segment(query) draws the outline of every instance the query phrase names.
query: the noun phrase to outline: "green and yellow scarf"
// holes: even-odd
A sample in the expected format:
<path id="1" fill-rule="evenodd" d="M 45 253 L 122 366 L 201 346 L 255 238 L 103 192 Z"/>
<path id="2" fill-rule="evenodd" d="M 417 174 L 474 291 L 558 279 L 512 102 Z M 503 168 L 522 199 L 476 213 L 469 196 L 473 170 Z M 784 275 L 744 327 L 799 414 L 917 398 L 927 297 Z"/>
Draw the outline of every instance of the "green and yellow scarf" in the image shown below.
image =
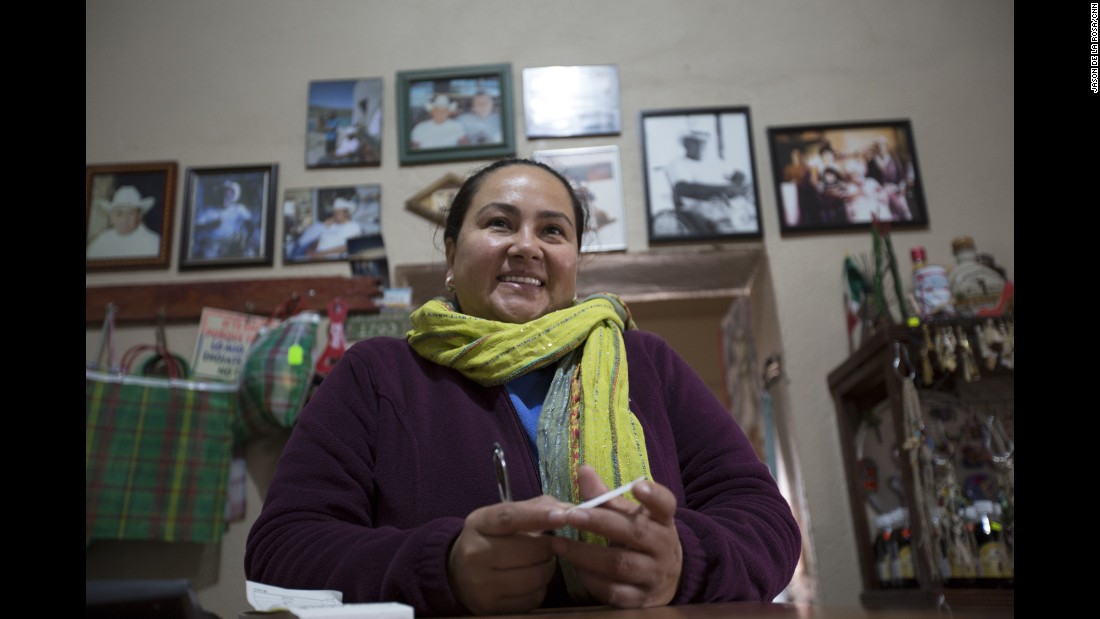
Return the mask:
<path id="1" fill-rule="evenodd" d="M 458 312 L 450 301 L 442 297 L 431 300 L 412 313 L 408 340 L 413 349 L 426 359 L 454 369 L 483 386 L 502 385 L 530 371 L 556 364 L 555 374 L 541 411 L 537 432 L 541 479 L 544 492 L 576 505 L 582 501 L 578 486 L 578 468 L 585 463 L 592 465 L 610 489 L 638 477 L 651 478 L 642 426 L 629 408 L 628 370 L 622 331 L 636 327 L 625 304 L 613 294 L 595 294 L 565 309 L 552 312 L 522 325 L 482 319 Z M 562 534 L 591 543 L 607 544 L 603 537 L 579 533 L 568 526 Z"/>

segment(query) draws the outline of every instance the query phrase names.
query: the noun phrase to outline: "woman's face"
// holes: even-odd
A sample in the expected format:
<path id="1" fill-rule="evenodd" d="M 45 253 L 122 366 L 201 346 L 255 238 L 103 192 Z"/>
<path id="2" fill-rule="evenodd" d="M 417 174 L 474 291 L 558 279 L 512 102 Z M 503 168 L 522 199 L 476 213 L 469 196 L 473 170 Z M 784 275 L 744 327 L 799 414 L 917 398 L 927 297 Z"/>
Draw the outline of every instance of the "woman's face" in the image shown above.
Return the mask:
<path id="1" fill-rule="evenodd" d="M 481 318 L 512 323 L 523 323 L 571 305 L 575 294 L 579 256 L 577 231 L 572 203 L 567 189 L 550 173 L 530 165 L 511 165 L 490 173 L 472 199 L 456 240 L 446 239 L 446 254 L 449 272 L 458 302 L 463 312 Z"/>

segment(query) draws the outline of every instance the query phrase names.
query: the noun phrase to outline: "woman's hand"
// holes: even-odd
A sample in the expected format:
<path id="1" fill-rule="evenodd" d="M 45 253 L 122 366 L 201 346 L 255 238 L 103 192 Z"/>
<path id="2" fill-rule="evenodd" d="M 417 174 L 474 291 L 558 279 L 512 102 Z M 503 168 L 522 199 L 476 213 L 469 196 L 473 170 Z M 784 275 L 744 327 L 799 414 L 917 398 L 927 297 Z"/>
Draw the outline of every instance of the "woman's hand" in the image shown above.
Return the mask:
<path id="1" fill-rule="evenodd" d="M 666 605 L 673 599 L 678 587 L 682 566 L 682 550 L 674 519 L 676 500 L 670 489 L 651 481 L 635 483 L 632 492 L 638 504 L 620 496 L 593 509 L 575 509 L 566 514 L 567 523 L 581 530 L 601 535 L 609 541 L 608 546 L 585 543 L 560 537 L 553 538 L 552 550 L 560 557 L 572 563 L 589 594 L 603 603 L 622 608 L 640 608 Z M 581 495 L 587 498 L 594 497 L 608 490 L 593 468 L 584 464 L 579 472 Z"/>
<path id="2" fill-rule="evenodd" d="M 466 517 L 464 526 L 450 551 L 448 567 L 451 585 L 457 599 L 470 613 L 478 615 L 528 612 L 540 606 L 545 596 L 547 587 L 556 570 L 556 557 L 551 547 L 553 536 L 543 534 L 565 525 L 564 509 L 569 506 L 546 494 L 530 500 L 489 505 L 473 511 Z"/>

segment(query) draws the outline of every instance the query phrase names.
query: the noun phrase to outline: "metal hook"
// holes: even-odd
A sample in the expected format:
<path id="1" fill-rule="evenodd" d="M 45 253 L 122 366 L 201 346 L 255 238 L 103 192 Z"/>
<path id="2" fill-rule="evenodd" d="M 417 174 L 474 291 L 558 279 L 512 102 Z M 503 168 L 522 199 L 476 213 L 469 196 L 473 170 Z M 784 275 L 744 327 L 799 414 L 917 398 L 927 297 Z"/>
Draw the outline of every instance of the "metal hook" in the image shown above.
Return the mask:
<path id="1" fill-rule="evenodd" d="M 915 369 L 909 358 L 908 349 L 902 346 L 898 340 L 894 340 L 893 345 L 894 353 L 892 365 L 896 373 L 903 379 L 907 378 L 911 380 L 915 379 L 916 373 Z M 908 374 L 905 374 L 901 371 L 904 360 L 904 366 L 908 369 Z"/>
<path id="2" fill-rule="evenodd" d="M 1001 463 L 1008 462 L 1014 451 L 1014 443 L 1005 430 L 999 419 L 996 415 L 988 415 L 982 427 L 983 445 L 994 462 Z"/>

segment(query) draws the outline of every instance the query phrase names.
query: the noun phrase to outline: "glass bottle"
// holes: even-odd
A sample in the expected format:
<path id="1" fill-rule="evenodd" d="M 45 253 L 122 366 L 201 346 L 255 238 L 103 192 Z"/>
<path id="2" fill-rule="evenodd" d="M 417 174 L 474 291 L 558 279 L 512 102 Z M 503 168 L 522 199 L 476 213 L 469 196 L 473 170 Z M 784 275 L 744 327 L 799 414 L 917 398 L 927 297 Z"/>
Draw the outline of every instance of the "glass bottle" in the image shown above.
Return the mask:
<path id="1" fill-rule="evenodd" d="M 934 557 L 936 565 L 936 572 L 935 579 L 946 584 L 951 578 L 951 567 L 949 559 L 949 531 L 944 519 L 944 508 L 938 505 L 931 508 L 931 538 L 933 542 Z"/>
<path id="2" fill-rule="evenodd" d="M 977 577 L 977 551 L 974 536 L 975 522 L 977 518 L 976 511 L 972 505 L 964 508 L 960 508 L 956 516 L 962 520 L 961 530 L 958 535 L 952 534 L 948 541 L 948 558 L 951 576 L 946 584 L 951 587 L 973 587 Z"/>
<path id="3" fill-rule="evenodd" d="M 912 262 L 912 287 L 918 315 L 923 318 L 927 318 L 937 314 L 946 315 L 954 315 L 954 310 L 947 268 L 938 264 L 931 264 L 927 262 L 927 255 L 924 246 L 915 246 L 910 249 L 910 254 Z"/>
<path id="4" fill-rule="evenodd" d="M 890 588 L 895 586 L 895 581 L 893 568 L 897 551 L 896 541 L 893 537 L 893 518 L 892 513 L 878 514 L 875 518 L 876 531 L 874 540 L 875 562 L 875 571 L 878 584 L 883 588 Z"/>
<path id="5" fill-rule="evenodd" d="M 960 316 L 969 317 L 977 316 L 983 310 L 991 311 L 1000 306 L 1006 282 L 1005 278 L 994 269 L 978 261 L 976 246 L 973 238 L 969 236 L 958 236 L 951 244 L 957 263 L 949 275 L 949 285 L 955 309 Z"/>
<path id="6" fill-rule="evenodd" d="M 909 527 L 908 508 L 897 508 L 893 521 L 894 530 L 897 546 L 897 564 L 898 568 L 896 582 L 897 586 L 905 588 L 917 587 L 914 550 L 911 532 Z"/>
<path id="7" fill-rule="evenodd" d="M 995 519 L 993 502 L 989 500 L 977 500 L 972 504 L 975 511 L 974 536 L 978 554 L 978 581 L 981 586 L 998 587 L 1009 586 L 1012 578 L 1011 566 L 1007 549 L 1004 541 L 1001 523 Z"/>

